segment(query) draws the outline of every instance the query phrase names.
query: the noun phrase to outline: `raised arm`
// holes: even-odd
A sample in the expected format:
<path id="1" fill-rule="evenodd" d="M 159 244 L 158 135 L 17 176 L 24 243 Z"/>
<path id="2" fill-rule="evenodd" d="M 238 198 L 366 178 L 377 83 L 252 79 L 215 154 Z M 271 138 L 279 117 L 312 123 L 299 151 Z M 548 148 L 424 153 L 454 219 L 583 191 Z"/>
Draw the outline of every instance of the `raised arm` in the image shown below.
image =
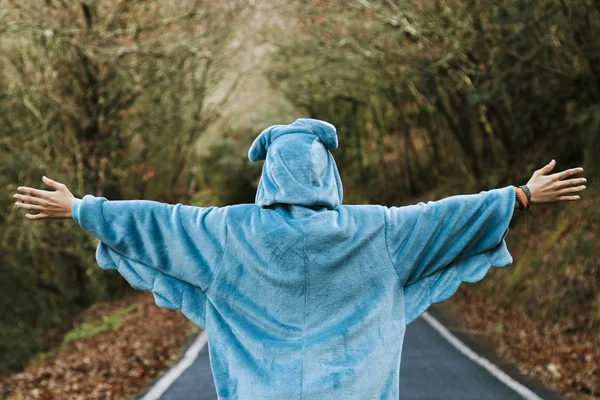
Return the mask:
<path id="1" fill-rule="evenodd" d="M 226 240 L 226 210 L 215 207 L 195 207 L 179 204 L 175 205 L 145 200 L 110 201 L 105 198 L 87 195 L 80 199 L 74 199 L 72 205 L 72 217 L 80 226 L 100 240 L 104 244 L 123 256 L 156 269 L 170 276 L 197 286 L 205 290 L 212 280 L 222 257 Z"/>
<path id="2" fill-rule="evenodd" d="M 483 278 L 491 266 L 504 267 L 513 262 L 504 240 L 516 205 L 516 194 L 514 185 L 482 192 L 477 194 L 453 196 L 437 201 L 402 207 L 391 207 L 386 209 L 386 239 L 391 260 L 405 289 L 408 323 L 423 312 L 431 303 L 443 301 L 450 297 L 462 282 L 477 282 Z M 527 185 L 531 193 L 531 204 L 542 204 L 578 200 L 576 193 L 585 190 L 585 178 L 571 178 L 576 174 L 581 173 L 583 168 L 575 168 L 550 175 L 555 165 L 554 161 L 534 172 Z"/>
<path id="3" fill-rule="evenodd" d="M 22 194 L 15 194 L 16 207 L 39 212 L 25 215 L 30 221 L 53 218 L 72 218 L 84 229 L 99 239 L 95 258 L 102 268 L 116 270 L 136 289 L 150 291 L 154 294 L 155 300 L 160 307 L 180 310 L 197 325 L 204 328 L 205 292 L 215 276 L 224 253 L 227 235 L 227 208 L 207 207 L 194 207 L 180 204 L 176 205 L 144 200 L 110 201 L 105 198 L 87 195 L 80 199 L 74 197 L 65 185 L 44 177 L 43 181 L 55 190 L 49 191 L 25 187 L 17 188 Z"/>
<path id="4" fill-rule="evenodd" d="M 386 237 L 389 254 L 404 287 L 451 265 L 457 260 L 479 253 L 489 251 L 500 245 L 507 233 L 509 224 L 513 214 L 515 199 L 515 190 L 512 185 L 503 188 L 467 195 L 452 196 L 441 200 L 400 207 L 390 207 L 386 209 Z"/>
<path id="5" fill-rule="evenodd" d="M 39 214 L 26 214 L 27 218 L 34 220 L 49 218 L 72 218 L 84 229 L 100 240 L 104 244 L 122 256 L 153 268 L 173 277 L 205 289 L 212 280 L 215 271 L 223 254 L 226 240 L 226 208 L 208 207 L 195 207 L 179 204 L 175 205 L 145 200 L 110 201 L 103 197 L 85 196 L 81 199 L 74 198 L 66 186 L 44 177 L 44 182 L 56 190 L 47 191 L 24 187 L 19 188 L 25 195 L 15 194 L 16 198 L 30 203 L 17 202 L 17 207 L 39 211 Z"/>

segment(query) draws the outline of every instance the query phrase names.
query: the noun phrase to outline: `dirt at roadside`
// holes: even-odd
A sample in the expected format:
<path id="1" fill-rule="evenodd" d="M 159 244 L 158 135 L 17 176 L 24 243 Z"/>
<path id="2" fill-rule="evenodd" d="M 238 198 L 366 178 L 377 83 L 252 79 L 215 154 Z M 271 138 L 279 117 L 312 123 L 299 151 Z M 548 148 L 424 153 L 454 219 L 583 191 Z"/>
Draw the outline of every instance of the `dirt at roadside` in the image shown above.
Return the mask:
<path id="1" fill-rule="evenodd" d="M 594 344 L 599 340 L 593 334 L 576 332 L 566 323 L 554 323 L 532 320 L 518 306 L 500 305 L 480 290 L 475 290 L 464 283 L 455 296 L 445 304 L 452 313 L 453 320 L 467 328 L 469 333 L 482 339 L 498 356 L 502 361 L 515 365 L 521 374 L 525 375 L 553 390 L 564 394 L 566 399 L 597 400 L 600 396 L 600 349 Z"/>
<path id="2" fill-rule="evenodd" d="M 149 389 L 146 385 L 161 375 L 180 358 L 184 344 L 189 337 L 196 334 L 199 330 L 179 312 L 160 308 L 155 305 L 152 294 L 143 292 L 112 302 L 99 303 L 84 312 L 82 319 L 86 321 L 99 320 L 106 316 L 118 315 L 121 310 L 135 310 L 123 315 L 122 322 L 117 329 L 72 342 L 56 354 L 47 357 L 39 363 L 30 363 L 23 371 L 0 379 L 0 398 L 14 400 L 49 399 L 127 399 Z"/>

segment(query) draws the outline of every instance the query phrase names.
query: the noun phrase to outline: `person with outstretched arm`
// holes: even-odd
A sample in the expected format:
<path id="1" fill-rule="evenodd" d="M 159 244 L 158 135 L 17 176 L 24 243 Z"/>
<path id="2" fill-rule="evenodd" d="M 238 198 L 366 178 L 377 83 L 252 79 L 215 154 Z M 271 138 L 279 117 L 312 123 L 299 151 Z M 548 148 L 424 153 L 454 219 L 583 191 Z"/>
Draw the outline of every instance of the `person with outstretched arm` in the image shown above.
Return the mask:
<path id="1" fill-rule="evenodd" d="M 95 260 L 103 269 L 116 269 L 134 288 L 152 292 L 157 306 L 178 310 L 207 333 L 210 361 L 219 399 L 319 399 L 398 399 L 401 352 L 406 326 L 434 303 L 448 300 L 463 282 L 477 282 L 484 278 L 491 266 L 506 267 L 513 261 L 504 241 L 515 210 L 527 209 L 532 205 L 578 200 L 586 179 L 574 177 L 584 171 L 581 167 L 554 173 L 555 160 L 535 172 L 526 185 L 506 187 L 401 207 L 343 204 L 342 183 L 331 151 L 339 146 L 335 128 L 329 123 L 313 119 L 298 119 L 290 125 L 274 125 L 261 132 L 249 150 L 250 161 L 265 160 L 254 203 L 223 206 L 198 207 L 144 200 L 111 200 L 90 195 L 75 199 L 65 184 L 44 177 L 43 182 L 54 190 L 19 187 L 16 206 L 32 212 L 25 215 L 28 219 L 70 218 L 99 240 Z"/>

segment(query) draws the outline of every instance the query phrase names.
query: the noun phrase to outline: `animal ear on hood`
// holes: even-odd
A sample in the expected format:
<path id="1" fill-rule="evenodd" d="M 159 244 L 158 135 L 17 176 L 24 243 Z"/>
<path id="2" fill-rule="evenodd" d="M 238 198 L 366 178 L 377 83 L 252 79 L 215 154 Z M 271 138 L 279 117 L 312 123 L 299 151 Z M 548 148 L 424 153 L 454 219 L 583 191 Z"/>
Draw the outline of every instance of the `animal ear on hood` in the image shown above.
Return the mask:
<path id="1" fill-rule="evenodd" d="M 271 132 L 282 125 L 274 125 L 269 127 L 262 131 L 252 144 L 249 150 L 248 156 L 251 162 L 254 162 L 266 159 L 266 153 L 268 148 L 272 141 Z"/>
<path id="2" fill-rule="evenodd" d="M 249 150 L 248 156 L 251 162 L 265 160 L 268 147 L 277 138 L 286 134 L 303 133 L 314 134 L 318 136 L 321 141 L 328 150 L 335 150 L 338 146 L 338 140 L 335 127 L 331 124 L 327 122 L 315 119 L 305 118 L 299 118 L 294 123 L 287 125 L 274 125 L 262 131 L 254 141 Z"/>
<path id="3" fill-rule="evenodd" d="M 338 145 L 338 138 L 336 132 L 336 128 L 332 124 L 325 121 L 318 120 L 316 119 L 303 118 L 295 120 L 295 123 L 298 122 L 308 126 L 320 139 L 328 150 L 333 150 L 337 149 Z"/>

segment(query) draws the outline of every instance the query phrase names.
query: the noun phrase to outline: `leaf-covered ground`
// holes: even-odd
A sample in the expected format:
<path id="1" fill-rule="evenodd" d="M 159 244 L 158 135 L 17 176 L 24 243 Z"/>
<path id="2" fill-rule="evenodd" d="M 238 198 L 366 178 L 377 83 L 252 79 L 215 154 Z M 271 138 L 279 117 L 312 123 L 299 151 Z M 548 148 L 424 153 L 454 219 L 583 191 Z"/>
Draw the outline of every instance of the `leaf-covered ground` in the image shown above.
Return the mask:
<path id="1" fill-rule="evenodd" d="M 161 375 L 179 359 L 186 339 L 199 331 L 181 313 L 156 307 L 151 293 L 139 293 L 117 301 L 97 304 L 83 313 L 80 319 L 81 323 L 65 337 L 64 346 L 58 348 L 52 353 L 40 356 L 37 361 L 32 361 L 22 372 L 0 379 L 0 398 L 14 400 L 49 399 L 128 399 L 148 389 L 146 384 Z"/>
<path id="2" fill-rule="evenodd" d="M 535 321 L 526 315 L 518 306 L 500 305 L 480 290 L 474 290 L 468 286 L 461 289 L 449 302 L 452 308 L 471 332 L 483 336 L 485 341 L 494 348 L 499 357 L 505 361 L 517 366 L 521 373 L 542 382 L 547 387 L 558 392 L 564 393 L 566 398 L 587 400 L 598 399 L 600 395 L 600 351 L 596 345 L 598 338 L 592 333 L 573 332 L 573 326 L 567 323 L 556 323 Z"/>

